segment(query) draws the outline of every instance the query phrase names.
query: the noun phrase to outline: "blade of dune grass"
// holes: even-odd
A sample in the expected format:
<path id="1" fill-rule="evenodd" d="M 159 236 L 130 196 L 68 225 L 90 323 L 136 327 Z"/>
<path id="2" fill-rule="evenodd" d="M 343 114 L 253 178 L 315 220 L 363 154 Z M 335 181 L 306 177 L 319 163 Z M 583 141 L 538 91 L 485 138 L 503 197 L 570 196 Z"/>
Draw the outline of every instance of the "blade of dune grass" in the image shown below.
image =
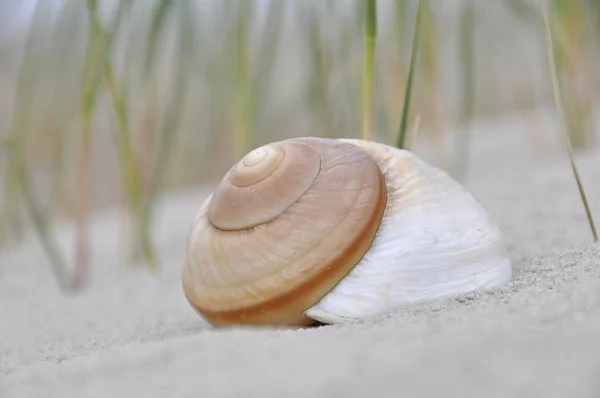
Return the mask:
<path id="1" fill-rule="evenodd" d="M 96 61 L 100 55 L 97 41 L 90 22 L 89 27 L 89 35 L 81 85 L 81 95 L 79 113 L 80 130 L 77 154 L 77 175 L 78 195 L 76 211 L 75 275 L 73 281 L 75 287 L 80 288 L 84 285 L 86 280 L 89 255 L 87 221 L 92 206 L 91 189 L 92 185 L 91 162 L 92 128 L 92 121 L 98 92 L 100 84 L 100 70 Z M 95 9 L 97 5 L 96 1 L 91 0 L 86 4 L 89 9 Z"/>
<path id="2" fill-rule="evenodd" d="M 92 130 L 93 118 L 99 91 L 102 84 L 104 59 L 108 58 L 111 43 L 119 24 L 120 19 L 131 1 L 121 1 L 108 38 L 104 41 L 99 32 L 100 27 L 97 15 L 97 0 L 88 0 L 86 4 L 89 18 L 89 32 L 88 45 L 81 85 L 82 89 L 79 113 L 80 131 L 78 154 L 78 172 L 77 176 L 79 197 L 76 213 L 76 219 L 77 237 L 75 251 L 75 274 L 73 282 L 76 288 L 80 288 L 86 283 L 89 254 L 88 231 L 87 221 L 92 208 L 92 183 L 91 162 Z"/>
<path id="3" fill-rule="evenodd" d="M 421 115 L 419 112 L 416 116 L 412 129 L 409 130 L 409 134 L 407 136 L 406 144 L 405 148 L 410 151 L 412 151 L 414 147 L 414 142 L 416 138 L 418 131 L 420 123 Z"/>
<path id="4" fill-rule="evenodd" d="M 189 3 L 183 2 L 177 4 L 180 8 L 178 17 L 179 31 L 179 45 L 175 59 L 178 60 L 177 67 L 174 72 L 174 91 L 167 107 L 166 116 L 163 118 L 159 132 L 159 142 L 153 168 L 148 186 L 148 203 L 151 203 L 154 197 L 160 189 L 165 172 L 165 170 L 172 146 L 175 140 L 175 134 L 178 128 L 179 120 L 187 89 L 188 74 L 191 72 L 190 67 L 193 63 L 195 29 L 190 13 Z"/>
<path id="5" fill-rule="evenodd" d="M 144 74 L 146 78 L 149 76 L 153 66 L 157 47 L 161 32 L 163 31 L 167 17 L 173 5 L 173 0 L 160 0 L 155 8 L 150 29 L 148 41 L 148 45 L 146 50 L 144 67 L 145 69 Z"/>
<path id="6" fill-rule="evenodd" d="M 264 31 L 260 37 L 261 49 L 261 55 L 258 61 L 258 66 L 256 69 L 256 75 L 255 94 L 260 103 L 264 102 L 265 97 L 268 86 L 267 82 L 272 78 L 272 72 L 277 52 L 278 46 L 281 36 L 281 30 L 283 22 L 283 14 L 286 1 L 283 0 L 279 1 L 271 1 L 268 8 L 266 19 L 264 23 Z"/>
<path id="7" fill-rule="evenodd" d="M 141 125 L 139 129 L 139 138 L 141 142 L 136 147 L 136 157 L 138 161 L 143 182 L 144 188 L 148 192 L 151 176 L 151 171 L 152 165 L 156 160 L 152 158 L 152 154 L 156 154 L 156 141 L 159 110 L 159 105 L 158 84 L 157 79 L 153 79 L 157 60 L 156 54 L 158 48 L 162 41 L 171 12 L 176 4 L 171 0 L 159 0 L 155 5 L 148 35 L 146 48 L 142 56 L 144 60 L 142 75 L 142 89 L 145 91 L 142 97 L 146 102 Z M 127 73 L 122 80 L 126 81 L 130 79 Z M 136 40 L 131 40 L 130 43 L 136 46 Z"/>
<path id="8" fill-rule="evenodd" d="M 264 30 L 259 40 L 260 46 L 260 56 L 257 63 L 253 77 L 251 100 L 248 104 L 249 123 L 253 132 L 252 136 L 259 135 L 255 133 L 257 129 L 257 118 L 264 113 L 265 109 L 268 105 L 268 98 L 267 94 L 272 80 L 274 66 L 276 62 L 276 56 L 278 52 L 285 9 L 284 8 L 287 2 L 283 0 L 269 2 L 266 19 L 264 22 Z M 250 145 L 254 145 L 253 141 Z"/>
<path id="9" fill-rule="evenodd" d="M 427 106 L 431 106 L 430 116 L 432 120 L 433 137 L 434 137 L 437 155 L 436 156 L 442 164 L 446 162 L 446 155 L 444 152 L 444 146 L 445 136 L 448 130 L 446 127 L 444 81 L 444 64 L 440 50 L 440 41 L 438 37 L 438 25 L 434 14 L 434 10 L 429 0 L 423 3 L 423 11 L 421 25 L 421 29 L 419 57 L 419 70 L 422 75 L 425 86 L 422 90 L 426 95 Z"/>
<path id="10" fill-rule="evenodd" d="M 303 3 L 308 5 L 297 12 L 304 17 L 302 22 L 306 29 L 306 43 L 309 54 L 308 61 L 309 78 L 304 97 L 309 110 L 313 115 L 319 131 L 318 135 L 327 138 L 335 138 L 335 120 L 331 96 L 331 89 L 332 71 L 336 66 L 336 61 L 347 57 L 348 48 L 353 40 L 353 36 L 341 34 L 344 39 L 339 45 L 339 49 L 333 48 L 331 40 L 324 39 L 327 35 L 326 29 L 330 21 L 336 18 L 336 8 L 332 1 L 326 3 L 325 11 L 318 8 L 319 2 Z M 340 26 L 340 30 L 348 28 L 348 24 Z M 360 8 L 364 13 L 364 6 Z"/>
<path id="11" fill-rule="evenodd" d="M 375 56 L 377 36 L 377 4 L 376 0 L 366 0 L 365 4 L 364 21 L 364 31 L 363 88 L 363 125 L 362 138 L 365 140 L 372 140 L 373 136 L 374 110 L 375 62 Z"/>
<path id="12" fill-rule="evenodd" d="M 25 40 L 24 49 L 17 79 L 15 108 L 9 134 L 12 148 L 19 148 L 24 150 L 33 114 L 36 87 L 39 77 L 37 68 L 38 62 L 37 56 L 39 50 L 37 41 L 42 32 L 40 32 L 43 21 L 45 10 L 40 2 L 35 6 L 33 18 Z M 19 203 L 19 182 L 17 178 L 18 162 L 25 159 L 13 155 L 14 151 L 8 151 L 8 163 L 4 173 L 4 190 L 2 203 L 7 225 L 18 240 L 22 237 L 23 228 Z M 27 173 L 22 176 L 28 178 Z"/>
<path id="13" fill-rule="evenodd" d="M 6 238 L 8 234 L 8 227 L 6 224 L 6 217 L 4 213 L 0 210 L 0 247 L 2 247 L 5 242 Z M 8 151 L 8 148 L 10 140 L 8 136 L 4 135 L 3 128 L 5 127 L 0 123 L 0 155 L 4 153 L 4 150 Z"/>
<path id="14" fill-rule="evenodd" d="M 51 227 L 50 223 L 46 215 L 35 199 L 35 195 L 26 174 L 25 160 L 19 160 L 18 165 L 17 174 L 20 187 L 23 193 L 25 204 L 28 208 L 37 234 L 47 255 L 54 274 L 62 291 L 67 292 L 75 287 L 71 281 L 65 262 L 59 249 L 53 238 Z M 20 158 L 24 155 L 13 148 L 14 155 Z"/>
<path id="15" fill-rule="evenodd" d="M 157 60 L 156 54 L 165 32 L 173 6 L 177 4 L 170 0 L 159 0 L 155 5 L 153 12 L 150 29 L 148 35 L 146 48 L 142 56 L 144 60 L 142 76 L 142 86 L 144 91 L 143 98 L 146 103 L 141 125 L 138 133 L 140 141 L 136 148 L 136 157 L 138 161 L 145 191 L 149 190 L 150 176 L 152 165 L 156 160 L 152 158 L 152 154 L 156 154 L 156 142 L 159 108 L 158 82 L 154 77 L 155 67 Z M 124 76 L 124 81 L 128 81 L 128 76 Z M 133 45 L 136 42 L 132 39 Z"/>
<path id="16" fill-rule="evenodd" d="M 106 72 L 106 77 L 113 104 L 113 107 L 117 121 L 117 141 L 123 169 L 123 177 L 125 189 L 128 197 L 128 207 L 135 217 L 136 221 L 140 222 L 143 218 L 142 214 L 143 210 L 142 207 L 143 193 L 141 185 L 141 179 L 135 159 L 133 147 L 129 130 L 129 113 L 125 95 L 118 83 L 115 75 L 111 68 L 107 67 Z M 140 240 L 142 253 L 150 268 L 156 271 L 158 267 L 150 234 L 146 225 L 142 225 Z"/>
<path id="17" fill-rule="evenodd" d="M 132 0 L 123 0 L 120 4 L 116 17 L 108 34 L 104 30 L 97 14 L 95 0 L 88 0 L 88 7 L 92 37 L 94 37 L 101 49 L 101 57 L 97 60 L 101 73 L 101 82 L 107 83 L 117 123 L 116 134 L 117 145 L 122 164 L 122 177 L 127 199 L 127 206 L 137 222 L 144 220 L 143 213 L 143 192 L 141 188 L 141 180 L 135 159 L 129 126 L 129 112 L 125 93 L 122 87 L 118 84 L 116 76 L 110 63 L 110 52 L 112 41 L 120 25 L 122 15 L 130 8 Z M 148 228 L 143 228 L 140 240 L 142 254 L 150 269 L 156 271 L 158 267 L 150 234 Z"/>
<path id="18" fill-rule="evenodd" d="M 310 78 L 306 88 L 307 89 L 306 96 L 308 105 L 311 111 L 316 114 L 320 124 L 321 135 L 327 138 L 333 138 L 333 123 L 328 106 L 328 72 L 330 69 L 330 53 L 322 42 L 322 25 L 318 17 L 319 13 L 315 8 L 313 4 L 310 4 L 305 12 L 305 23 L 307 27 L 307 43 L 310 54 L 309 57 Z"/>
<path id="19" fill-rule="evenodd" d="M 6 193 L 10 196 L 9 201 L 18 199 L 17 193 L 24 199 L 24 204 L 32 219 L 34 229 L 49 260 L 51 268 L 61 290 L 65 292 L 69 290 L 71 286 L 66 264 L 53 238 L 50 223 L 45 213 L 36 199 L 30 181 L 26 163 L 25 152 L 26 134 L 29 128 L 29 122 L 32 117 L 32 111 L 34 100 L 37 74 L 35 69 L 38 64 L 35 54 L 34 45 L 37 27 L 46 12 L 39 2 L 36 6 L 34 13 L 34 19 L 26 40 L 24 58 L 19 73 L 17 88 L 17 102 L 12 130 L 9 136 L 5 139 L 4 144 L 9 154 L 9 161 L 6 178 L 7 185 Z M 9 214 L 17 214 L 18 208 L 10 205 Z"/>
<path id="20" fill-rule="evenodd" d="M 587 6 L 591 14 L 592 18 L 594 21 L 594 30 L 596 35 L 600 34 L 600 2 L 594 1 L 590 1 Z"/>
<path id="21" fill-rule="evenodd" d="M 92 79 L 92 72 L 97 50 L 96 43 L 92 35 L 90 35 L 83 73 L 82 91 L 79 112 L 80 132 L 77 156 L 77 173 L 78 197 L 76 209 L 76 230 L 75 257 L 75 276 L 73 282 L 78 289 L 84 285 L 87 274 L 88 250 L 87 219 L 91 210 L 91 188 L 92 184 L 91 165 L 91 148 L 92 120 L 99 83 Z"/>
<path id="22" fill-rule="evenodd" d="M 266 108 L 267 99 L 266 95 L 272 80 L 272 71 L 275 64 L 282 23 L 285 1 L 272 1 L 268 3 L 264 22 L 258 25 L 256 11 L 257 4 L 254 0 L 240 3 L 235 11 L 234 26 L 232 32 L 231 42 L 232 57 L 235 61 L 234 82 L 235 103 L 234 107 L 235 121 L 235 158 L 239 159 L 245 155 L 248 150 L 255 146 L 257 140 L 258 120 Z M 257 27 L 264 29 L 253 42 L 252 38 Z"/>
<path id="23" fill-rule="evenodd" d="M 562 96 L 568 135 L 571 139 L 571 144 L 574 149 L 581 149 L 591 144 L 589 133 L 589 121 L 592 111 L 589 96 L 589 79 L 587 71 L 586 48 L 585 38 L 586 32 L 586 6 L 581 2 L 577 2 L 561 0 L 553 0 L 549 12 L 549 18 L 556 22 L 558 34 L 557 39 L 553 46 L 556 58 L 557 72 L 559 79 L 563 78 L 567 80 L 569 84 L 563 86 Z"/>
<path id="24" fill-rule="evenodd" d="M 105 76 L 109 89 L 117 122 L 117 142 L 121 159 L 123 171 L 123 180 L 128 199 L 128 206 L 133 214 L 136 221 L 142 223 L 139 237 L 140 241 L 142 254 L 147 262 L 150 269 L 156 271 L 158 266 L 149 229 L 149 225 L 144 224 L 143 207 L 143 197 L 142 182 L 134 154 L 133 144 L 131 140 L 128 105 L 123 87 L 118 84 L 117 79 L 107 59 L 105 67 Z"/>
<path id="25" fill-rule="evenodd" d="M 582 149 L 594 144 L 594 137 L 591 133 L 590 124 L 592 113 L 593 102 L 588 82 L 590 78 L 587 68 L 588 64 L 585 39 L 588 13 L 594 17 L 594 10 L 598 8 L 598 2 L 594 1 L 587 2 L 563 0 L 549 0 L 549 20 L 555 22 L 553 33 L 554 39 L 553 47 L 556 68 L 559 81 L 565 80 L 569 83 L 564 85 L 561 94 L 565 119 L 566 130 L 571 140 L 571 145 L 574 150 Z M 543 24 L 544 20 L 537 9 L 524 0 L 511 0 L 506 3 L 516 16 L 526 21 Z M 600 25 L 593 23 L 592 25 L 596 28 Z"/>
<path id="26" fill-rule="evenodd" d="M 410 58 L 410 63 L 405 91 L 404 102 L 397 140 L 396 145 L 400 149 L 404 148 L 406 137 L 410 103 L 412 86 L 415 66 L 417 58 L 419 42 L 420 24 L 423 0 L 419 0 L 416 18 L 413 35 L 413 39 Z"/>
<path id="27" fill-rule="evenodd" d="M 224 141 L 231 142 L 232 138 L 235 139 L 235 131 L 233 131 L 235 120 L 232 114 L 231 95 L 235 72 L 235 47 L 236 41 L 235 30 L 232 26 L 237 18 L 235 11 L 232 4 L 232 0 L 224 0 L 220 2 L 214 2 L 215 16 L 205 18 L 201 23 L 201 27 L 205 30 L 215 31 L 217 25 L 221 30 L 222 34 L 216 35 L 210 40 L 203 40 L 203 53 L 207 56 L 202 60 L 205 70 L 203 74 L 210 80 L 207 90 L 207 95 L 210 99 L 206 105 L 206 111 L 205 116 L 208 120 L 209 132 L 206 142 L 203 142 L 201 148 L 214 148 L 221 156 L 232 157 L 236 154 L 230 148 L 233 144 L 225 145 Z M 198 148 L 203 154 L 205 149 Z"/>
<path id="28" fill-rule="evenodd" d="M 507 0 L 505 4 L 517 17 L 530 21 L 530 20 L 537 19 L 539 16 L 534 7 L 524 0 Z"/>
<path id="29" fill-rule="evenodd" d="M 155 198 L 161 188 L 167 164 L 169 159 L 179 126 L 181 113 L 188 89 L 188 82 L 192 64 L 195 44 L 195 29 L 188 3 L 180 2 L 179 25 L 180 36 L 178 52 L 175 57 L 178 61 L 178 68 L 174 71 L 175 87 L 159 132 L 159 142 L 152 172 L 150 178 L 141 227 L 149 230 L 152 213 L 152 205 Z"/>
<path id="30" fill-rule="evenodd" d="M 254 0 L 247 0 L 237 9 L 237 19 L 235 28 L 236 92 L 235 105 L 236 109 L 235 114 L 236 121 L 235 134 L 235 159 L 241 159 L 248 150 L 253 140 L 250 120 L 251 116 L 249 111 L 251 106 L 251 86 L 250 43 L 250 33 L 252 24 L 254 8 Z"/>
<path id="31" fill-rule="evenodd" d="M 340 72 L 346 76 L 347 82 L 339 93 L 337 101 L 339 109 L 331 109 L 336 118 L 336 131 L 342 131 L 346 130 L 355 131 L 352 136 L 362 137 L 362 131 L 362 81 L 353 78 L 361 72 L 362 65 L 355 61 L 358 54 L 356 43 L 360 40 L 364 40 L 364 23 L 366 10 L 363 0 L 354 2 L 335 2 L 338 6 L 338 13 L 343 13 L 341 4 L 347 5 L 348 15 L 347 23 L 339 24 L 339 34 L 340 40 L 339 45 L 328 45 L 335 57 L 331 60 L 335 63 L 330 67 L 330 73 L 334 76 Z"/>
<path id="32" fill-rule="evenodd" d="M 393 39 L 394 47 L 393 51 L 387 51 L 385 52 L 388 57 L 386 69 L 395 71 L 395 73 L 387 73 L 385 77 L 387 81 L 385 84 L 386 89 L 385 112 L 387 116 L 385 122 L 387 132 L 390 141 L 395 142 L 397 138 L 397 123 L 398 119 L 401 114 L 401 105 L 403 102 L 403 92 L 405 88 L 405 63 L 403 55 L 405 50 L 405 45 L 408 2 L 402 1 L 394 1 L 393 18 L 391 24 L 390 34 Z"/>
<path id="33" fill-rule="evenodd" d="M 48 128 L 48 135 L 53 142 L 51 153 L 52 159 L 51 166 L 52 184 L 51 201 L 50 206 L 53 212 L 62 215 L 72 214 L 71 196 L 69 192 L 72 188 L 69 184 L 73 174 L 77 175 L 75 168 L 69 166 L 71 156 L 67 156 L 76 140 L 77 132 L 73 133 L 71 126 L 73 120 L 78 114 L 78 105 L 81 93 L 80 84 L 80 63 L 83 58 L 81 48 L 86 44 L 86 38 L 73 32 L 82 33 L 86 27 L 85 14 L 85 4 L 69 2 L 62 4 L 53 31 L 50 36 L 51 48 L 53 60 L 47 67 L 50 73 L 46 80 L 52 80 L 51 87 L 52 93 L 45 100 L 51 122 Z M 61 95 L 61 101 L 57 104 L 55 98 Z M 41 122 L 45 127 L 49 123 Z"/>
<path id="34" fill-rule="evenodd" d="M 551 30 L 548 14 L 547 0 L 541 0 L 542 6 L 542 11 L 545 29 L 545 34 L 547 49 L 547 53 L 554 94 L 555 103 L 559 118 L 561 133 L 570 161 L 571 166 L 586 214 L 591 230 L 595 242 L 598 242 L 598 236 L 595 224 L 587 199 L 574 159 L 573 151 L 571 145 L 569 137 L 566 131 L 565 123 L 560 91 L 555 64 Z"/>
<path id="35" fill-rule="evenodd" d="M 474 47 L 475 12 L 473 0 L 464 0 L 460 25 L 460 44 L 461 64 L 459 70 L 461 75 L 462 93 L 459 115 L 460 130 L 456 142 L 456 160 L 458 168 L 457 175 L 463 175 L 467 172 L 470 149 L 470 123 L 474 112 L 475 90 L 475 70 Z"/>

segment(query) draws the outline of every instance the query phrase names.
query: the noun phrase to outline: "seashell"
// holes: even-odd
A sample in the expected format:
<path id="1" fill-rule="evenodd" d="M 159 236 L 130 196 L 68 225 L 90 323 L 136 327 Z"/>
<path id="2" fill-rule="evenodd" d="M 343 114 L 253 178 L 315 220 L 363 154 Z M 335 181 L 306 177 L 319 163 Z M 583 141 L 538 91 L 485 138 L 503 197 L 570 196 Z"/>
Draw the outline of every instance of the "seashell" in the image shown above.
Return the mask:
<path id="1" fill-rule="evenodd" d="M 201 317 L 214 326 L 239 325 L 309 325 L 318 322 L 330 324 L 341 323 L 469 292 L 494 289 L 511 282 L 512 269 L 501 232 L 489 214 L 469 191 L 445 172 L 426 163 L 409 151 L 379 143 L 354 139 L 327 139 L 304 137 L 271 143 L 253 150 L 229 170 L 198 211 L 189 233 L 182 276 L 183 289 L 188 302 Z"/>

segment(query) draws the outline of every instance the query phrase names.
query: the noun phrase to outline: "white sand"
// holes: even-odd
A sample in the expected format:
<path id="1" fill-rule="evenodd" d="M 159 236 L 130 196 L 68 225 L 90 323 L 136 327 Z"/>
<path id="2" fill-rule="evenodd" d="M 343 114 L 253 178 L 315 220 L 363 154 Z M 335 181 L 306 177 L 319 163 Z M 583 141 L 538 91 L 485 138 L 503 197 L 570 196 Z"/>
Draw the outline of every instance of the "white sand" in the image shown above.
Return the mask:
<path id="1" fill-rule="evenodd" d="M 491 126 L 476 127 L 468 186 L 496 218 L 504 232 L 516 270 L 515 281 L 493 293 L 475 294 L 389 314 L 353 324 L 302 330 L 266 330 L 254 329 L 212 330 L 202 323 L 185 301 L 180 286 L 180 272 L 188 226 L 206 192 L 183 193 L 163 202 L 157 229 L 166 268 L 158 278 L 142 269 L 123 274 L 116 266 L 119 237 L 114 214 L 99 214 L 94 235 L 94 284 L 88 290 L 70 298 L 59 295 L 37 242 L 0 257 L 0 397 L 284 397 L 435 397 L 598 397 L 600 390 L 600 247 L 591 243 L 591 236 L 567 159 L 553 131 L 542 132 L 544 148 L 533 149 L 527 129 L 531 126 L 509 117 Z M 598 151 L 577 156 L 592 208 L 600 222 L 600 155 Z M 57 232 L 69 249 L 71 236 Z"/>

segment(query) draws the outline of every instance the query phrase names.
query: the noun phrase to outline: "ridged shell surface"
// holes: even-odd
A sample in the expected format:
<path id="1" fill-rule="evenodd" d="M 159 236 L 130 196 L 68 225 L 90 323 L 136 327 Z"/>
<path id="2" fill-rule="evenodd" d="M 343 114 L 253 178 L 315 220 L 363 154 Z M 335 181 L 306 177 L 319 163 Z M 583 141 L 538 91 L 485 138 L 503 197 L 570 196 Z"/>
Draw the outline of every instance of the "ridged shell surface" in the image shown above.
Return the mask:
<path id="1" fill-rule="evenodd" d="M 259 324 L 305 325 L 315 321 L 304 316 L 305 311 L 327 294 L 363 257 L 370 247 L 380 225 L 388 196 L 384 178 L 376 162 L 364 150 L 343 141 L 312 138 L 299 138 L 269 144 L 252 151 L 229 170 L 215 190 L 198 211 L 188 237 L 186 262 L 182 274 L 184 292 L 191 306 L 212 325 Z"/>
<path id="2" fill-rule="evenodd" d="M 508 283 L 512 277 L 511 262 L 507 255 L 502 233 L 488 213 L 470 192 L 446 173 L 422 161 L 411 152 L 373 142 L 348 139 L 344 142 L 351 143 L 366 151 L 377 161 L 386 181 L 388 199 L 382 222 L 370 249 L 363 258 L 342 281 L 317 304 L 307 311 L 305 315 L 324 323 L 339 323 L 383 313 L 387 311 L 455 296 L 467 292 L 497 288 Z"/>

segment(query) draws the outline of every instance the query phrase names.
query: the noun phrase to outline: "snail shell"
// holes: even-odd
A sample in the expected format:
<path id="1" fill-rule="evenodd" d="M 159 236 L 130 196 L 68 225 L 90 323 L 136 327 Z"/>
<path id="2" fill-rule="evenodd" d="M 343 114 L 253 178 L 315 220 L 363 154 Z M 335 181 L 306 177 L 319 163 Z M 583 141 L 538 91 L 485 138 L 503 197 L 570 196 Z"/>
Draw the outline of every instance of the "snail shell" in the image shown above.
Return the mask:
<path id="1" fill-rule="evenodd" d="M 411 152 L 374 142 L 351 139 L 326 139 L 305 137 L 275 142 L 253 150 L 229 170 L 213 193 L 200 208 L 190 229 L 182 278 L 184 294 L 197 313 L 212 325 L 219 326 L 241 324 L 308 325 L 319 321 L 323 323 L 339 323 L 452 296 L 471 291 L 492 289 L 508 283 L 512 277 L 511 263 L 507 255 L 502 235 L 494 221 L 472 194 L 446 173 L 425 163 Z"/>

